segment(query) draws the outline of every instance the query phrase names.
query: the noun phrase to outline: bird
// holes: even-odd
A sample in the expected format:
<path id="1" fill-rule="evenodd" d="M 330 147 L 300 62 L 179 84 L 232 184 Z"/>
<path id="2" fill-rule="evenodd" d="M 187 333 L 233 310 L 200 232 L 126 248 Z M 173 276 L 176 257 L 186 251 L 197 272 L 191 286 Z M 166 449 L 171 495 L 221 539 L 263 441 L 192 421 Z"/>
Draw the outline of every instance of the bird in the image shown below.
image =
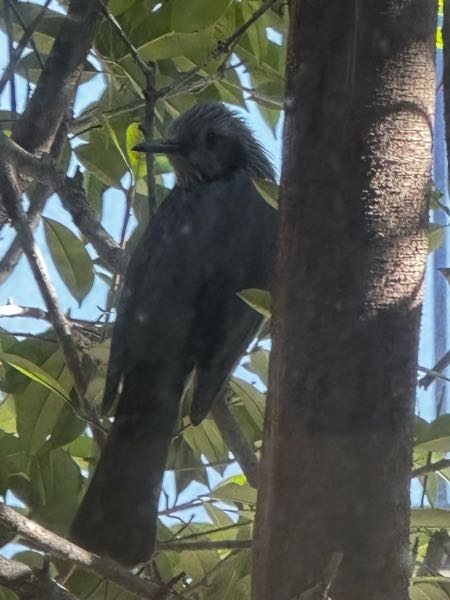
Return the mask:
<path id="1" fill-rule="evenodd" d="M 197 103 L 173 121 L 166 139 L 143 142 L 135 147 L 136 151 L 167 154 L 177 178 L 175 185 L 149 222 L 130 260 L 125 276 L 112 337 L 102 408 L 104 414 L 114 412 L 114 419 L 94 473 L 70 528 L 70 539 L 94 553 L 108 557 L 126 566 L 132 566 L 148 561 L 154 553 L 159 498 L 167 456 L 178 418 L 180 403 L 187 381 L 194 381 L 190 415 L 193 426 L 201 422 L 226 386 L 230 376 L 260 326 L 261 316 L 237 295 L 245 288 L 269 289 L 274 260 L 276 237 L 276 211 L 261 197 L 254 184 L 254 178 L 275 181 L 274 170 L 269 157 L 239 113 L 218 102 Z"/>

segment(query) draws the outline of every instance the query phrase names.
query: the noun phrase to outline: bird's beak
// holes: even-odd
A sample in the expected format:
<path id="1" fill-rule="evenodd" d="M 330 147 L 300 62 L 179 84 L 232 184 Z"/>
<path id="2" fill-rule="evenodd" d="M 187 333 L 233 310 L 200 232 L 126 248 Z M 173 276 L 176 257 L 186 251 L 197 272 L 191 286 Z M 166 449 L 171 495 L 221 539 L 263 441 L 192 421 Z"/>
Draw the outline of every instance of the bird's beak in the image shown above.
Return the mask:
<path id="1" fill-rule="evenodd" d="M 179 143 L 167 140 L 162 140 L 156 141 L 151 140 L 136 145 L 131 149 L 135 151 L 150 153 L 171 154 L 179 154 L 181 151 L 181 146 Z"/>

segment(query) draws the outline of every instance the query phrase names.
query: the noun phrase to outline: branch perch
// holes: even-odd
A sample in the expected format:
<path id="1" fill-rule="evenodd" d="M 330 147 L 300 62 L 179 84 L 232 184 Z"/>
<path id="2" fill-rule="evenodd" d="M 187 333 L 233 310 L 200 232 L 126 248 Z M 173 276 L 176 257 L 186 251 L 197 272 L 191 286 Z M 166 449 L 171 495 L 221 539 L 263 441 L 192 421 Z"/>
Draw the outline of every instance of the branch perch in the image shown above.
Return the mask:
<path id="1" fill-rule="evenodd" d="M 48 600 L 78 600 L 75 596 L 56 582 L 47 574 L 45 570 L 32 569 L 28 565 L 14 560 L 10 560 L 0 556 L 0 584 L 15 592 L 21 600 L 36 600 L 36 598 L 40 598 Z"/>
<path id="2" fill-rule="evenodd" d="M 69 561 L 72 564 L 86 569 L 117 584 L 124 589 L 136 594 L 141 598 L 156 600 L 165 589 L 164 587 L 157 585 L 152 582 L 138 578 L 121 566 L 107 559 L 102 558 L 79 547 L 18 513 L 4 504 L 0 502 L 0 521 L 10 529 L 32 543 L 33 547 L 36 547 L 53 557 Z"/>

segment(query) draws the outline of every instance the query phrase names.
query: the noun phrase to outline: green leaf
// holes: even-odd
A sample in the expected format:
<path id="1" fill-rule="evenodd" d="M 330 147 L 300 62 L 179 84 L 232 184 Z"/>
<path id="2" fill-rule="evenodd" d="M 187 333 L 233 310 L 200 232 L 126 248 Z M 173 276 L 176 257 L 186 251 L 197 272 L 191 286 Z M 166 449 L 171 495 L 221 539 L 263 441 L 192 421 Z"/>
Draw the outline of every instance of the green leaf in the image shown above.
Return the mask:
<path id="1" fill-rule="evenodd" d="M 212 32 L 208 29 L 195 33 L 182 33 L 170 32 L 165 34 L 158 38 L 145 43 L 138 48 L 141 57 L 145 60 L 158 60 L 182 56 L 186 56 L 196 62 L 203 62 L 207 57 L 210 51 L 215 45 L 215 40 Z"/>
<path id="2" fill-rule="evenodd" d="M 434 223 L 430 223 L 428 227 L 428 231 L 429 251 L 430 253 L 440 247 L 442 243 L 444 238 L 445 230 L 450 225 L 443 225 Z"/>
<path id="3" fill-rule="evenodd" d="M 409 590 L 409 596 L 410 600 L 449 600 L 450 597 L 448 593 L 441 587 L 440 583 L 418 583 L 411 586 Z M 447 579 L 448 583 L 450 580 Z"/>
<path id="4" fill-rule="evenodd" d="M 68 524 L 73 516 L 78 505 L 78 497 L 81 490 L 82 479 L 79 467 L 66 451 L 60 448 L 49 452 L 40 453 L 34 457 L 31 466 L 31 496 L 30 501 L 35 517 L 41 519 L 52 529 L 59 528 Z"/>
<path id="5" fill-rule="evenodd" d="M 193 480 L 208 486 L 208 478 L 206 473 L 206 469 L 201 460 L 201 452 L 193 450 L 183 437 L 179 436 L 174 439 L 166 465 L 166 469 L 174 471 L 176 490 L 177 494 L 183 491 Z"/>
<path id="6" fill-rule="evenodd" d="M 271 318 L 272 306 L 272 298 L 270 292 L 254 288 L 249 288 L 239 292 L 237 295 L 255 310 L 267 318 Z"/>
<path id="7" fill-rule="evenodd" d="M 81 303 L 91 289 L 94 281 L 94 276 L 93 263 L 84 245 L 81 241 L 72 231 L 62 224 L 45 216 L 43 219 L 46 238 L 53 261 L 63 281 L 73 296 Z"/>
<path id="8" fill-rule="evenodd" d="M 238 475 L 230 478 L 225 481 L 211 491 L 211 497 L 220 500 L 250 504 L 256 504 L 257 493 L 255 488 L 251 487 L 247 482 L 246 478 L 242 475 Z"/>
<path id="9" fill-rule="evenodd" d="M 187 33 L 201 30 L 211 26 L 219 20 L 232 3 L 232 0 L 172 0 L 171 24 L 174 31 Z"/>
<path id="10" fill-rule="evenodd" d="M 0 353 L 0 361 L 5 362 L 24 375 L 55 393 L 72 407 L 72 401 L 63 387 L 48 373 L 38 366 L 23 357 L 6 353 Z"/>
<path id="11" fill-rule="evenodd" d="M 11 434 L 4 434 L 0 431 L 0 481 L 2 490 L 0 492 L 2 495 L 8 489 L 10 481 L 10 477 L 18 475 L 24 476 L 28 476 L 29 468 L 29 457 L 26 445 L 23 439 Z"/>
<path id="12" fill-rule="evenodd" d="M 278 210 L 278 204 L 279 186 L 271 181 L 259 178 L 254 178 L 252 180 L 257 190 L 268 204 L 274 208 Z"/>
<path id="13" fill-rule="evenodd" d="M 186 442 L 192 449 L 194 453 L 203 454 L 209 462 L 218 462 L 228 457 L 228 451 L 218 430 L 217 427 L 212 419 L 205 418 L 199 426 L 188 426 L 183 432 L 183 437 Z"/>
<path id="14" fill-rule="evenodd" d="M 53 447 L 66 443 L 78 435 L 84 426 L 76 415 L 74 404 L 66 390 L 71 389 L 73 385 L 73 379 L 69 370 L 66 366 L 61 352 L 57 351 L 51 354 L 47 360 L 40 367 L 19 356 L 0 354 L 0 360 L 8 359 L 8 363 L 29 378 L 27 385 L 14 395 L 17 418 L 17 430 L 20 436 L 28 445 L 29 454 L 34 454 L 45 444 Z"/>
<path id="15" fill-rule="evenodd" d="M 439 452 L 443 453 L 450 452 L 450 414 L 445 414 L 428 424 L 422 423 L 420 429 L 416 429 L 416 433 L 415 448 L 435 452 Z"/>
<path id="16" fill-rule="evenodd" d="M 251 384 L 238 377 L 233 377 L 230 381 L 230 386 L 234 394 L 241 399 L 247 411 L 259 429 L 262 429 L 264 419 L 265 401 L 265 395 L 259 391 Z"/>
<path id="17" fill-rule="evenodd" d="M 248 368 L 259 377 L 267 388 L 268 382 L 268 372 L 269 364 L 270 352 L 266 350 L 261 349 L 257 351 L 252 353 L 250 357 L 250 365 L 246 368 Z"/>
<path id="18" fill-rule="evenodd" d="M 76 598 L 94 600 L 137 600 L 136 594 L 128 592 L 105 578 L 84 570 L 80 568 L 76 568 L 70 575 L 69 579 L 66 581 L 65 586 L 74 594 Z"/>
<path id="19" fill-rule="evenodd" d="M 93 440 L 94 439 L 85 433 L 83 433 L 67 446 L 66 449 L 81 469 L 88 470 L 92 467 L 93 459 L 95 456 L 95 450 Z"/>
<path id="20" fill-rule="evenodd" d="M 85 166 L 87 171 L 91 172 L 96 178 L 106 186 L 122 189 L 121 183 L 121 179 L 127 170 L 127 166 L 122 157 L 115 144 L 104 128 L 98 128 L 89 131 L 88 139 L 88 143 L 78 146 L 74 151 L 81 163 Z"/>
<path id="21" fill-rule="evenodd" d="M 18 596 L 13 592 L 7 588 L 0 586 L 0 600 L 18 600 Z"/>
<path id="22" fill-rule="evenodd" d="M 122 149 L 115 131 L 114 130 L 110 123 L 106 118 L 102 116 L 101 120 L 103 127 L 109 138 L 112 142 L 118 153 L 121 157 L 127 169 L 131 169 L 130 164 L 127 157 Z"/>
<path id="23" fill-rule="evenodd" d="M 0 429 L 6 433 L 16 433 L 17 429 L 16 424 L 16 414 L 14 404 L 14 400 L 12 395 L 7 395 L 1 403 L 0 401 Z"/>

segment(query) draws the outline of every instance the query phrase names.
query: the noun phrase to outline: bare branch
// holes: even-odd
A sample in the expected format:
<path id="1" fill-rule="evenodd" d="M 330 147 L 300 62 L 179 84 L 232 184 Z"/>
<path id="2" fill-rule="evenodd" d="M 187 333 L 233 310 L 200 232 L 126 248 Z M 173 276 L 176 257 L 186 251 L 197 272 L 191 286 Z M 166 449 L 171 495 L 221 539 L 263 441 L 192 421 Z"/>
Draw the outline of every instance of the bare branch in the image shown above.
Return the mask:
<path id="1" fill-rule="evenodd" d="M 46 201 L 51 194 L 52 190 L 48 184 L 39 182 L 30 198 L 30 204 L 27 213 L 27 217 L 31 230 L 34 231 L 40 221 L 42 211 L 43 211 Z M 23 254 L 23 251 L 17 235 L 0 261 L 0 284 L 4 282 L 12 273 Z M 63 123 L 58 131 L 51 149 L 51 156 L 58 162 L 64 149 L 67 139 L 66 125 Z M 35 181 L 40 181 L 36 178 Z"/>
<path id="2" fill-rule="evenodd" d="M 0 262 L 0 285 L 11 275 L 23 254 L 23 251 L 18 237 L 16 236 L 3 256 Z M 42 211 L 49 194 L 48 186 L 42 184 L 38 184 L 36 191 L 31 200 L 27 215 L 28 222 L 31 230 L 34 231 L 39 224 Z"/>
<path id="3" fill-rule="evenodd" d="M 429 473 L 440 471 L 450 467 L 450 459 L 443 459 L 434 463 L 430 463 L 418 468 L 413 470 L 411 476 L 413 478 L 419 477 L 425 475 Z"/>
<path id="4" fill-rule="evenodd" d="M 32 37 L 39 23 L 45 14 L 47 8 L 51 0 L 47 0 L 33 21 L 28 27 L 24 26 L 24 33 L 18 44 L 10 54 L 10 61 L 5 70 L 0 80 L 0 94 L 2 93 L 6 84 L 13 76 L 15 68 L 24 50 L 32 39 Z M 16 11 L 14 4 L 6 0 L 5 7 L 11 6 L 12 10 Z M 19 18 L 20 13 L 16 12 L 16 13 Z"/>
<path id="5" fill-rule="evenodd" d="M 4 318 L 27 317 L 51 322 L 50 314 L 46 311 L 36 307 L 21 306 L 16 304 L 13 299 L 9 299 L 7 304 L 0 305 L 0 318 Z M 82 330 L 87 332 L 88 336 L 92 337 L 110 337 L 110 331 L 105 331 L 105 325 L 99 321 L 95 321 L 84 319 L 76 319 L 66 315 L 66 317 L 70 324 L 78 330 Z"/>
<path id="6" fill-rule="evenodd" d="M 218 428 L 226 444 L 238 462 L 250 485 L 257 487 L 259 461 L 249 440 L 245 437 L 236 420 L 229 410 L 224 395 L 216 400 L 211 411 Z"/>
<path id="7" fill-rule="evenodd" d="M 16 593 L 23 600 L 36 600 L 36 598 L 44 598 L 47 600 L 78 600 L 75 596 L 52 579 L 45 570 L 32 569 L 25 564 L 14 560 L 8 560 L 0 555 L 0 585 L 7 587 Z"/>
<path id="8" fill-rule="evenodd" d="M 103 0 L 98 0 L 99 5 L 104 16 L 109 21 L 116 31 L 121 39 L 129 50 L 132 57 L 137 65 L 141 70 L 144 74 L 148 74 L 150 68 L 145 61 L 141 59 L 137 50 L 133 45 L 131 41 L 125 33 L 120 25 L 112 14 L 108 10 Z"/>
<path id="9" fill-rule="evenodd" d="M 35 307 L 24 307 L 17 305 L 11 301 L 4 305 L 0 305 L 0 318 L 5 317 L 9 318 L 16 317 L 29 317 L 42 320 L 49 320 L 49 314 L 45 311 L 39 308 Z"/>
<path id="10" fill-rule="evenodd" d="M 62 25 L 33 94 L 24 112 L 16 123 L 13 129 L 13 139 L 22 147 L 31 151 L 41 150 L 48 151 L 51 146 L 62 121 L 72 104 L 86 58 L 90 49 L 100 16 L 97 0 L 87 0 L 83 2 L 72 0 L 66 17 L 63 21 Z"/>
<path id="11" fill-rule="evenodd" d="M 121 566 L 110 560 L 102 558 L 83 549 L 63 538 L 51 532 L 40 525 L 23 516 L 4 504 L 0 502 L 0 519 L 7 527 L 31 542 L 33 546 L 37 547 L 51 556 L 68 561 L 74 565 L 84 568 L 115 583 L 124 589 L 136 594 L 142 598 L 154 600 L 160 596 L 163 588 L 148 580 L 144 580 L 133 575 Z"/>
<path id="12" fill-rule="evenodd" d="M 82 174 L 78 171 L 73 178 L 69 177 L 61 170 L 57 166 L 54 160 L 50 156 L 37 157 L 22 148 L 5 135 L 0 132 L 0 149 L 3 157 L 8 159 L 14 166 L 17 172 L 50 185 L 53 190 L 58 193 L 65 208 L 71 215 L 74 222 L 86 238 L 93 246 L 104 261 L 113 271 L 124 272 L 127 262 L 126 254 L 103 227 L 96 217 L 87 200 L 82 183 Z"/>
<path id="13" fill-rule="evenodd" d="M 426 369 L 419 366 L 419 370 L 427 373 L 419 380 L 419 386 L 424 388 L 426 390 L 436 378 L 446 379 L 441 373 L 450 363 L 450 351 L 447 351 L 437 362 L 431 369 Z"/>
<path id="14" fill-rule="evenodd" d="M 128 260 L 127 254 L 113 239 L 97 219 L 87 200 L 85 191 L 83 187 L 82 175 L 79 170 L 73 178 L 54 172 L 48 172 L 52 179 L 54 176 L 55 191 L 59 194 L 64 208 L 70 213 L 75 224 L 95 249 L 108 267 L 114 272 L 124 273 Z"/>
<path id="15" fill-rule="evenodd" d="M 248 539 L 249 540 L 207 540 L 191 542 L 187 542 L 180 540 L 166 542 L 158 544 L 157 549 L 159 551 L 165 551 L 169 550 L 177 552 L 182 552 L 188 550 L 192 550 L 196 551 L 203 550 L 234 550 L 247 549 L 251 548 L 252 540 Z"/>
<path id="16" fill-rule="evenodd" d="M 59 307 L 56 292 L 52 283 L 44 260 L 40 250 L 35 241 L 30 227 L 20 201 L 20 191 L 11 166 L 6 160 L 0 169 L 0 188 L 2 189 L 4 205 L 10 219 L 16 231 L 31 268 L 38 287 L 46 304 L 50 319 L 63 352 L 66 363 L 73 375 L 76 389 L 85 414 L 89 415 L 88 405 L 84 401 L 84 394 L 87 384 L 81 366 L 75 342 L 72 336 L 72 330 L 70 324 Z"/>

